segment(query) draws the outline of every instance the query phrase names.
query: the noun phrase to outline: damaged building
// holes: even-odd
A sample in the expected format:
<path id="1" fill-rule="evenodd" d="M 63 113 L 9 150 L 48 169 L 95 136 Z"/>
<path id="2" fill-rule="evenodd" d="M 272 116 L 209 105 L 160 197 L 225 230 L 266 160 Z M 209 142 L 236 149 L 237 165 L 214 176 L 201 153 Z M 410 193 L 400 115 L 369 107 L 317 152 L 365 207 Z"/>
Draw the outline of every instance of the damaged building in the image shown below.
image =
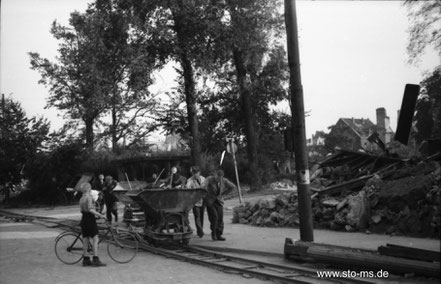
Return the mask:
<path id="1" fill-rule="evenodd" d="M 378 149 L 378 145 L 374 143 L 370 143 L 369 138 L 375 133 L 377 133 L 379 138 L 386 144 L 391 142 L 393 139 L 394 133 L 390 125 L 390 118 L 387 116 L 385 108 L 378 108 L 376 111 L 376 125 L 370 119 L 362 118 L 340 118 L 335 125 L 332 126 L 328 137 L 339 137 L 339 142 L 335 144 L 338 148 L 356 151 L 361 149 L 371 151 Z"/>

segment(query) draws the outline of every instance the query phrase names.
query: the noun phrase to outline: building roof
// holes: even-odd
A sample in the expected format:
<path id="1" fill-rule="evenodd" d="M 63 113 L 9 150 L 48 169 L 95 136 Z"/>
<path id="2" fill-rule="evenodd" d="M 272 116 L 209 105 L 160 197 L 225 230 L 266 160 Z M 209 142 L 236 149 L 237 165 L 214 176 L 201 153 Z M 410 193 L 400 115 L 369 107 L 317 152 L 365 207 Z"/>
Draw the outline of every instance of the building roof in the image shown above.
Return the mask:
<path id="1" fill-rule="evenodd" d="M 354 118 L 340 118 L 345 124 L 355 132 L 358 136 L 363 137 L 369 136 L 375 128 L 376 127 L 374 123 L 373 123 L 368 119 L 360 118 L 362 119 Z"/>

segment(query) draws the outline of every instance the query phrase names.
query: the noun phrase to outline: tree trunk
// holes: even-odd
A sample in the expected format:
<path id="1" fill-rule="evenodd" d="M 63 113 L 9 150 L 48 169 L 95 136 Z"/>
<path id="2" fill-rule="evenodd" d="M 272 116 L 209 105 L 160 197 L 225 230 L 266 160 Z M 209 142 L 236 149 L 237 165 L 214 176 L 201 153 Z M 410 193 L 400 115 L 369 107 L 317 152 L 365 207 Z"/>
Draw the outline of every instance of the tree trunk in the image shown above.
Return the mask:
<path id="1" fill-rule="evenodd" d="M 117 132 L 116 134 L 117 128 L 117 123 L 116 108 L 116 104 L 115 99 L 113 99 L 112 112 L 112 122 L 111 129 L 112 147 L 112 152 L 114 152 L 114 154 L 117 150 L 117 140 L 118 142 L 117 136 Z"/>
<path id="2" fill-rule="evenodd" d="M 86 119 L 84 120 L 86 129 L 85 130 L 86 142 L 86 146 L 89 150 L 93 150 L 94 146 L 94 134 L 93 129 L 94 119 Z"/>
<path id="3" fill-rule="evenodd" d="M 241 100 L 241 107 L 245 124 L 245 129 L 247 141 L 247 150 L 249 163 L 250 179 L 250 189 L 253 191 L 260 189 L 261 185 L 261 181 L 260 176 L 258 173 L 258 160 L 257 149 L 258 145 L 256 129 L 256 122 L 253 111 L 251 103 L 250 94 L 249 90 L 246 84 L 246 70 L 244 64 L 243 53 L 237 48 L 233 48 L 233 54 L 234 62 L 236 67 L 237 75 L 237 79 L 239 87 L 240 96 Z"/>
<path id="4" fill-rule="evenodd" d="M 193 77 L 193 69 L 190 62 L 186 55 L 184 51 L 181 57 L 181 63 L 183 68 L 184 80 L 184 86 L 189 124 L 191 133 L 192 141 L 190 142 L 191 146 L 192 156 L 194 165 L 201 166 L 202 162 L 201 146 L 200 141 L 199 127 L 199 123 L 197 114 L 195 92 L 195 85 Z"/>
<path id="5" fill-rule="evenodd" d="M 193 67 L 186 51 L 185 41 L 186 43 L 185 34 L 181 29 L 183 26 L 183 15 L 178 11 L 183 11 L 183 1 L 178 1 L 178 10 L 172 9 L 173 17 L 175 23 L 174 28 L 177 35 L 179 48 L 180 52 L 179 57 L 183 71 L 184 81 L 184 89 L 186 100 L 188 120 L 190 128 L 191 136 L 190 144 L 192 157 L 194 165 L 202 166 L 202 155 L 199 130 L 199 123 L 197 114 L 194 76 Z"/>

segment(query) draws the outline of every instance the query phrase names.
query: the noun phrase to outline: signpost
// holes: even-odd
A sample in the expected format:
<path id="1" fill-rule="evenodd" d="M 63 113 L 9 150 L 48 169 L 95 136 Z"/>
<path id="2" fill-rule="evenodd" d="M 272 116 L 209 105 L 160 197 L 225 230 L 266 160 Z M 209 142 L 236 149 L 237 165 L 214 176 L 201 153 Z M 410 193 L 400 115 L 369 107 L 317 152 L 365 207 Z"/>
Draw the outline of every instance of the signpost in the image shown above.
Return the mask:
<path id="1" fill-rule="evenodd" d="M 226 151 L 233 156 L 233 159 L 235 171 L 237 185 L 239 197 L 239 202 L 242 203 L 242 198 L 240 185 L 239 181 L 239 177 L 238 173 L 237 164 L 236 160 L 235 155 L 237 151 L 237 145 L 233 142 L 233 138 L 227 138 L 227 144 Z"/>

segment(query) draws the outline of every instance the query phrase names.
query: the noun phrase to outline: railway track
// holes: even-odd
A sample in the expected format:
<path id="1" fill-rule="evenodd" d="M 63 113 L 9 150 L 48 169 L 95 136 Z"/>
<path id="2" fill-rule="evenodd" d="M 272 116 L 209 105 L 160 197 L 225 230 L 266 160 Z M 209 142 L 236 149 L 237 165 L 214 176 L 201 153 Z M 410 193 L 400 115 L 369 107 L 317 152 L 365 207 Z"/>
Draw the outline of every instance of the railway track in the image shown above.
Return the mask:
<path id="1" fill-rule="evenodd" d="M 181 245 L 174 243 L 161 243 L 160 245 L 154 246 L 147 242 L 141 232 L 135 232 L 139 241 L 139 248 L 145 251 L 166 257 L 171 258 L 212 268 L 223 271 L 227 273 L 237 274 L 243 277 L 254 277 L 281 283 L 375 283 L 362 279 L 350 279 L 336 278 L 328 279 L 318 277 L 316 269 L 310 269 L 294 265 L 290 266 L 286 265 L 279 265 L 255 260 L 247 258 L 230 255 L 191 245 Z M 66 219 L 61 219 L 49 217 L 41 217 L 12 213 L 0 210 L 0 215 L 18 221 L 31 221 L 52 228 L 57 228 L 73 230 L 79 230 L 79 224 L 78 220 Z"/>

